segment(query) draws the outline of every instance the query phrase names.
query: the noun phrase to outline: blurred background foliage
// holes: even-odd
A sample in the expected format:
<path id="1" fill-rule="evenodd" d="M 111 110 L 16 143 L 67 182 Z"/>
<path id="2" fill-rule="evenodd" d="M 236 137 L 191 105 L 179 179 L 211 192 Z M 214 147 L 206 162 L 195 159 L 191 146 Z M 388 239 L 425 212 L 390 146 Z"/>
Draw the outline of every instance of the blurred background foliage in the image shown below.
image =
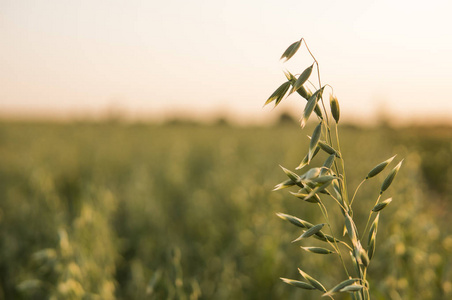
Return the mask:
<path id="1" fill-rule="evenodd" d="M 175 120 L 164 125 L 113 122 L 93 123 L 88 122 L 54 123 L 0 122 L 0 299 L 318 299 L 321 293 L 299 290 L 280 282 L 279 277 L 299 278 L 295 267 L 301 267 L 329 288 L 346 278 L 336 256 L 321 257 L 302 251 L 298 246 L 315 246 L 309 241 L 289 243 L 301 233 L 298 229 L 276 217 L 275 212 L 288 213 L 314 223 L 323 222 L 317 208 L 290 196 L 286 191 L 270 192 L 274 185 L 286 179 L 278 164 L 293 170 L 299 163 L 310 142 L 303 131 L 286 115 L 281 117 L 278 125 L 265 127 L 235 127 L 222 120 L 209 126 Z M 377 240 L 377 250 L 369 270 L 373 299 L 452 299 L 452 231 L 449 220 L 452 185 L 452 129 L 447 127 L 392 128 L 388 125 L 366 129 L 345 125 L 340 127 L 341 143 L 350 189 L 354 189 L 371 168 L 394 154 L 406 161 L 394 183 L 385 195 L 395 200 L 382 212 Z M 355 214 L 363 214 L 363 223 L 376 198 L 384 174 L 365 184 L 358 194 L 354 206 Z M 325 157 L 319 154 L 316 159 L 324 161 Z"/>

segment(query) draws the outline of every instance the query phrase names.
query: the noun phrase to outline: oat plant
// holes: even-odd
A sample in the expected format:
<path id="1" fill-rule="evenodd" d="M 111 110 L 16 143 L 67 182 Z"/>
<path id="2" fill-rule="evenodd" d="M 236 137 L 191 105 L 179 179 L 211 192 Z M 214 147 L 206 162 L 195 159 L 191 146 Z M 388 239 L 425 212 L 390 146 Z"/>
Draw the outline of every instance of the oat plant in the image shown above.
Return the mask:
<path id="1" fill-rule="evenodd" d="M 274 103 L 276 107 L 285 97 L 295 93 L 307 100 L 301 118 L 301 127 L 304 128 L 309 119 L 316 119 L 317 125 L 310 136 L 309 149 L 299 165 L 295 168 L 298 172 L 281 167 L 288 179 L 276 185 L 275 190 L 279 190 L 287 188 L 297 188 L 289 193 L 305 202 L 301 205 L 317 205 L 322 214 L 324 220 L 307 220 L 291 215 L 283 213 L 276 213 L 279 217 L 300 228 L 300 234 L 292 243 L 302 243 L 301 248 L 306 251 L 306 255 L 337 255 L 337 265 L 330 268 L 344 268 L 343 278 L 338 278 L 337 285 L 327 288 L 321 283 L 322 279 L 312 277 L 299 267 L 300 278 L 295 279 L 281 278 L 283 282 L 302 289 L 320 291 L 324 297 L 334 298 L 338 293 L 349 293 L 352 299 L 366 300 L 370 299 L 369 284 L 367 277 L 367 272 L 376 249 L 376 239 L 380 212 L 391 202 L 392 198 L 384 199 L 384 194 L 393 181 L 401 166 L 403 160 L 398 163 L 386 176 L 382 183 L 380 190 L 376 193 L 375 200 L 370 199 L 364 200 L 369 207 L 369 214 L 365 228 L 357 228 L 352 206 L 359 188 L 367 181 L 380 174 L 393 160 L 394 156 L 380 163 L 371 169 L 354 191 L 351 198 L 347 186 L 344 160 L 341 153 L 338 125 L 340 117 L 339 103 L 330 85 L 322 85 L 320 76 L 319 65 L 303 38 L 289 46 L 282 56 L 282 60 L 287 61 L 293 57 L 303 44 L 314 62 L 300 74 L 293 74 L 288 71 L 284 71 L 287 80 L 278 87 L 264 104 Z M 329 215 L 335 205 L 340 209 L 335 208 L 344 224 L 339 228 L 334 228 Z M 316 155 L 325 157 L 323 165 L 314 166 L 311 162 Z M 323 247 L 309 246 L 313 238 L 325 242 Z M 328 111 L 324 102 L 325 91 L 330 91 Z M 309 80 L 314 69 L 316 70 L 315 83 Z M 313 93 L 308 87 L 314 88 Z"/>

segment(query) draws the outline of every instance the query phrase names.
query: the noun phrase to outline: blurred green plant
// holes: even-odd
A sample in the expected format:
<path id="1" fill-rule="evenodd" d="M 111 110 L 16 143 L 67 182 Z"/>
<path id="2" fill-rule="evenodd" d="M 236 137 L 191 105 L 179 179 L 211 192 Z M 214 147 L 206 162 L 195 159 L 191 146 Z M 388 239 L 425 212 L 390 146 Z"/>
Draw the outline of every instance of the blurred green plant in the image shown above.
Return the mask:
<path id="1" fill-rule="evenodd" d="M 317 205 L 300 205 L 299 199 L 283 193 L 268 193 L 268 189 L 280 178 L 275 160 L 284 165 L 299 165 L 300 148 L 309 147 L 309 140 L 297 126 L 209 126 L 163 125 L 140 123 L 59 123 L 2 121 L 0 125 L 0 252 L 0 299 L 45 299 L 71 297 L 60 293 L 80 284 L 86 299 L 114 298 L 119 299 L 261 299 L 317 299 L 320 293 L 287 287 L 275 280 L 275 273 L 295 279 L 299 271 L 292 264 L 297 263 L 307 273 L 329 287 L 345 276 L 342 268 L 330 268 L 337 263 L 337 255 L 300 255 L 301 248 L 289 242 L 301 234 L 298 226 L 290 226 L 276 218 L 267 218 L 273 212 L 285 212 L 318 220 L 323 217 Z M 447 184 L 451 180 L 451 128 L 405 128 L 389 129 L 349 126 L 341 120 L 340 127 L 342 154 L 347 163 L 347 181 L 353 188 L 360 183 L 358 174 L 368 174 L 367 160 L 382 161 L 396 153 L 407 158 L 395 184 L 389 188 L 394 201 L 380 213 L 378 231 L 386 236 L 378 239 L 378 248 L 367 273 L 373 299 L 452 299 L 452 230 L 449 220 L 451 202 Z M 365 227 L 370 207 L 368 201 L 360 200 L 372 198 L 384 179 L 381 174 L 362 185 L 353 204 L 354 215 Z M 329 216 L 334 228 L 344 228 L 343 216 L 337 204 Z M 322 149 L 310 163 L 322 165 L 326 157 Z M 60 243 L 68 240 L 72 255 L 62 255 Z M 324 241 L 310 238 L 312 243 L 306 246 L 327 248 Z M 441 179 L 447 191 L 430 183 Z M 426 164 L 433 166 L 431 173 L 422 171 Z M 337 294 L 337 300 L 348 298 L 348 294 Z M 307 124 L 307 130 L 314 130 L 316 125 Z M 82 278 L 78 277 L 75 264 L 82 273 Z M 351 259 L 346 255 L 345 260 L 351 265 Z"/>
<path id="2" fill-rule="evenodd" d="M 403 159 L 389 172 L 381 185 L 376 201 L 370 208 L 366 224 L 363 229 L 357 227 L 358 220 L 354 215 L 352 206 L 358 191 L 364 183 L 382 172 L 393 160 L 394 156 L 376 165 L 359 184 L 350 199 L 346 180 L 345 165 L 341 151 L 338 127 L 340 116 L 339 103 L 330 85 L 322 85 L 318 61 L 314 57 L 303 38 L 290 45 L 280 58 L 287 61 L 293 57 L 303 44 L 314 62 L 299 75 L 294 75 L 288 71 L 284 72 L 287 80 L 279 86 L 267 100 L 264 105 L 275 102 L 275 107 L 286 97 L 296 92 L 307 101 L 301 119 L 301 127 L 304 128 L 314 111 L 318 122 L 309 138 L 310 140 L 308 151 L 296 170 L 304 170 L 302 175 L 281 166 L 288 179 L 275 186 L 274 190 L 296 187 L 298 191 L 289 193 L 310 205 L 317 205 L 324 219 L 322 223 L 314 224 L 289 214 L 277 213 L 280 218 L 287 221 L 296 226 L 301 228 L 302 234 L 291 242 L 317 239 L 327 244 L 321 247 L 316 246 L 300 247 L 305 251 L 315 255 L 338 255 L 339 264 L 343 267 L 345 277 L 334 286 L 328 289 L 318 280 L 299 268 L 298 270 L 303 280 L 297 280 L 281 278 L 283 282 L 302 289 L 322 291 L 323 295 L 333 299 L 337 293 L 349 293 L 354 300 L 370 300 L 370 285 L 367 277 L 368 273 L 368 268 L 376 250 L 376 240 L 380 214 L 383 209 L 392 202 L 392 198 L 381 201 L 382 196 L 392 183 L 402 165 Z M 348 234 L 348 241 L 344 240 L 338 228 L 334 228 L 329 213 L 333 210 L 333 206 L 337 206 L 342 214 L 343 226 L 343 235 Z M 319 152 L 327 156 L 322 166 L 312 167 L 311 162 Z M 323 100 L 324 91 L 329 87 L 332 91 L 329 98 L 331 118 L 329 115 Z M 315 67 L 316 68 L 318 85 L 308 81 Z M 308 82 L 316 89 L 313 94 L 306 85 Z M 332 269 L 337 265 L 331 265 Z"/>

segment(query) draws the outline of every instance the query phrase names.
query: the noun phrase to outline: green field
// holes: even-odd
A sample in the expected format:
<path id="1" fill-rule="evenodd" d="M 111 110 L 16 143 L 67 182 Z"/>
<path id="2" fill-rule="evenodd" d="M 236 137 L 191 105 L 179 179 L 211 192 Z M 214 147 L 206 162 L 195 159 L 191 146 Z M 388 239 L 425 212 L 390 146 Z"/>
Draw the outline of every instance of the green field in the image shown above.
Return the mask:
<path id="1" fill-rule="evenodd" d="M 300 234 L 299 230 L 276 217 L 275 212 L 286 212 L 312 222 L 321 222 L 321 214 L 306 203 L 289 196 L 285 191 L 271 192 L 274 185 L 286 179 L 278 164 L 294 170 L 308 148 L 309 140 L 296 124 L 267 127 L 204 126 L 191 124 L 161 125 L 106 123 L 35 123 L 1 122 L 0 131 L 0 299 L 320 299 L 321 293 L 296 289 L 281 282 L 278 277 L 297 278 L 297 266 L 323 279 L 326 286 L 331 287 L 346 276 L 337 267 L 337 257 L 320 258 L 300 250 L 299 245 L 289 243 Z M 340 129 L 342 152 L 346 163 L 348 183 L 352 191 L 373 166 L 395 154 L 405 159 L 404 166 L 388 192 L 394 199 L 381 216 L 377 250 L 369 270 L 373 299 L 452 299 L 452 227 L 450 223 L 452 184 L 452 128 L 393 129 L 388 127 L 363 129 L 346 126 Z M 355 213 L 364 217 L 375 201 L 383 176 L 365 184 L 357 196 Z"/>

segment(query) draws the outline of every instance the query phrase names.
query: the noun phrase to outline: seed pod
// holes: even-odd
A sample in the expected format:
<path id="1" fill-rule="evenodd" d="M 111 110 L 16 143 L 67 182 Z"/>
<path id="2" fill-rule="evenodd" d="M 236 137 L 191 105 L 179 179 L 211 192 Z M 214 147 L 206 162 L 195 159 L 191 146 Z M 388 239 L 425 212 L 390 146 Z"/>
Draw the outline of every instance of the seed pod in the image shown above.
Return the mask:
<path id="1" fill-rule="evenodd" d="M 283 170 L 285 174 L 289 177 L 289 179 L 296 183 L 300 181 L 300 177 L 295 173 L 281 166 L 280 166 Z"/>
<path id="2" fill-rule="evenodd" d="M 315 178 L 311 181 L 318 183 L 329 183 L 333 180 L 338 178 L 337 177 L 333 175 L 323 175 L 325 176 L 320 176 L 316 178 Z"/>
<path id="3" fill-rule="evenodd" d="M 369 245 L 373 234 L 375 233 L 376 234 L 378 229 L 379 215 L 381 214 L 377 213 L 377 215 L 374 220 L 370 228 L 368 237 L 367 244 Z"/>
<path id="4" fill-rule="evenodd" d="M 302 118 L 301 119 L 301 127 L 304 128 L 304 125 L 305 127 L 307 121 L 312 113 L 316 105 L 319 98 L 323 92 L 324 87 L 322 87 L 314 93 L 308 101 L 308 102 L 305 107 Z"/>
<path id="5" fill-rule="evenodd" d="M 379 164 L 370 171 L 367 176 L 366 179 L 370 178 L 375 176 L 385 169 L 385 168 L 388 164 L 392 162 L 396 155 L 394 155 L 394 156 L 383 162 Z"/>
<path id="6" fill-rule="evenodd" d="M 275 191 L 290 187 L 295 185 L 296 183 L 294 182 L 290 179 L 289 179 L 285 181 L 280 183 L 277 185 L 275 187 L 272 191 Z"/>
<path id="7" fill-rule="evenodd" d="M 317 233 L 322 229 L 325 224 L 317 224 L 306 231 L 296 239 L 292 241 L 292 243 L 300 240 L 306 238 L 308 238 Z"/>
<path id="8" fill-rule="evenodd" d="M 331 112 L 333 116 L 334 120 L 335 118 L 336 123 L 338 123 L 340 115 L 340 110 L 338 101 L 336 97 L 332 95 L 330 95 L 330 104 Z"/>
<path id="9" fill-rule="evenodd" d="M 355 245 L 357 241 L 357 236 L 355 231 L 355 227 L 354 223 L 352 219 L 348 213 L 346 213 L 345 218 L 345 225 L 349 236 L 351 241 Z"/>
<path id="10" fill-rule="evenodd" d="M 316 148 L 320 139 L 322 128 L 322 122 L 320 122 L 316 127 L 313 132 L 310 143 L 308 155 L 308 163 L 310 162 L 313 156 L 314 151 Z"/>
<path id="11" fill-rule="evenodd" d="M 289 193 L 296 197 L 303 200 L 304 201 L 311 203 L 319 203 L 320 201 L 320 199 L 318 195 L 313 194 L 299 193 L 295 193 L 291 192 Z"/>
<path id="12" fill-rule="evenodd" d="M 325 254 L 323 255 L 329 254 L 336 253 L 328 249 L 320 247 L 299 247 L 308 252 L 309 252 L 317 254 Z"/>
<path id="13" fill-rule="evenodd" d="M 312 65 L 303 71 L 302 73 L 293 85 L 293 87 L 289 94 L 291 94 L 296 91 L 307 81 L 311 74 L 313 69 L 314 64 L 312 64 Z"/>
<path id="14" fill-rule="evenodd" d="M 358 263 L 358 261 L 351 251 L 349 253 L 351 257 L 352 261 L 352 263 L 354 266 L 357 274 L 361 277 L 363 274 L 361 269 Z"/>
<path id="15" fill-rule="evenodd" d="M 340 290 L 340 292 L 353 292 L 351 293 L 356 292 L 361 290 L 365 287 L 363 286 L 358 284 L 355 284 L 347 286 Z"/>
<path id="16" fill-rule="evenodd" d="M 400 161 L 398 165 L 392 170 L 391 171 L 384 181 L 381 188 L 380 194 L 381 194 L 390 186 L 398 172 L 402 164 L 403 160 L 401 161 Z"/>
<path id="17" fill-rule="evenodd" d="M 392 198 L 389 198 L 385 200 L 380 203 L 379 203 L 376 205 L 375 206 L 372 210 L 374 212 L 378 212 L 385 208 L 392 200 Z"/>
<path id="18" fill-rule="evenodd" d="M 297 52 L 300 47 L 302 39 L 296 42 L 295 42 L 288 47 L 282 55 L 280 59 L 282 60 L 282 59 L 286 58 L 285 62 L 286 61 L 287 61 Z"/>
<path id="19" fill-rule="evenodd" d="M 319 141 L 319 146 L 322 150 L 331 155 L 333 154 L 337 156 L 336 157 L 340 158 L 339 152 L 337 151 L 333 148 L 327 144 L 323 141 Z"/>
<path id="20" fill-rule="evenodd" d="M 368 256 L 369 260 L 371 260 L 375 252 L 376 246 L 376 232 L 372 232 L 374 233 L 372 234 L 368 245 Z"/>
<path id="21" fill-rule="evenodd" d="M 312 96 L 312 92 L 307 88 L 303 86 L 301 86 L 297 91 L 298 94 L 307 100 Z M 285 70 L 284 73 L 286 77 L 293 87 L 297 79 L 293 74 L 292 75 L 289 71 Z"/>
<path id="22" fill-rule="evenodd" d="M 284 220 L 286 220 L 296 226 L 307 229 L 312 228 L 314 225 L 306 221 L 300 219 L 294 216 L 289 215 L 282 213 L 277 213 L 277 216 Z"/>
<path id="23" fill-rule="evenodd" d="M 355 283 L 356 282 L 360 281 L 360 279 L 356 278 L 352 278 L 354 279 L 348 279 L 338 284 L 327 292 L 321 296 L 329 296 L 340 291 L 342 289 Z"/>
<path id="24" fill-rule="evenodd" d="M 303 159 L 301 163 L 300 163 L 298 167 L 296 167 L 296 170 L 302 169 L 304 167 L 309 164 L 308 159 L 309 158 L 309 154 L 307 154 Z M 319 147 L 315 147 L 317 148 L 315 149 L 311 159 L 314 158 L 319 151 L 320 149 Z"/>
<path id="25" fill-rule="evenodd" d="M 325 288 L 320 282 L 298 268 L 299 272 L 305 280 L 306 280 L 313 286 L 317 289 L 321 291 L 326 292 L 326 290 Z"/>
<path id="26" fill-rule="evenodd" d="M 289 89 L 291 85 L 289 81 L 288 81 L 284 83 L 279 87 L 273 93 L 267 100 L 264 105 L 264 106 L 270 103 L 275 100 L 276 100 L 275 106 L 279 104 L 279 103 L 283 98 Z"/>
<path id="27" fill-rule="evenodd" d="M 366 251 L 361 247 L 360 250 L 360 258 L 362 265 L 365 265 L 363 266 L 368 267 L 370 261 L 368 255 Z"/>
<path id="28" fill-rule="evenodd" d="M 309 91 L 303 86 L 301 86 L 297 91 L 298 94 L 307 100 L 312 96 L 312 93 Z"/>
<path id="29" fill-rule="evenodd" d="M 325 234 L 321 231 L 320 231 L 312 237 L 318 240 L 326 242 L 328 241 L 332 243 L 336 242 L 341 243 L 342 241 L 336 238 L 333 238 L 331 235 Z"/>
<path id="30" fill-rule="evenodd" d="M 309 290 L 313 290 L 316 289 L 315 287 L 308 283 L 285 278 L 280 278 L 281 280 L 287 284 L 300 288 Z"/>
<path id="31" fill-rule="evenodd" d="M 334 155 L 330 155 L 325 161 L 321 169 L 320 175 L 323 175 L 327 173 L 331 167 L 334 162 L 336 156 L 333 154 Z"/>
<path id="32" fill-rule="evenodd" d="M 316 177 L 320 174 L 321 169 L 317 167 L 309 169 L 305 174 L 304 173 L 301 177 L 302 180 L 308 180 L 312 179 Z"/>
<path id="33" fill-rule="evenodd" d="M 323 119 L 323 115 L 321 110 L 319 104 L 317 103 L 314 109 L 314 111 L 319 118 L 322 119 Z"/>

